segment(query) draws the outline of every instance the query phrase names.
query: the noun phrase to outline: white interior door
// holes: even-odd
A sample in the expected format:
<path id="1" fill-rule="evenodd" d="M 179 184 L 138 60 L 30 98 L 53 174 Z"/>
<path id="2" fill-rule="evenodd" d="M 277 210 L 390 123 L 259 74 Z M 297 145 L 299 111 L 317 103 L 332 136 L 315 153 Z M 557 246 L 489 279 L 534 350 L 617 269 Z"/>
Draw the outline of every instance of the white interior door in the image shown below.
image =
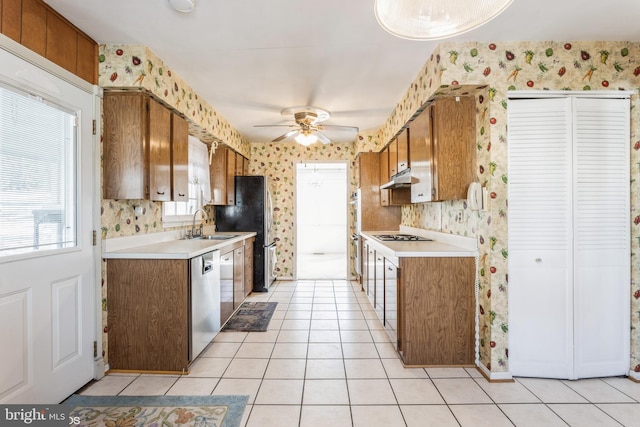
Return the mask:
<path id="1" fill-rule="evenodd" d="M 630 192 L 629 167 L 629 113 L 630 105 L 628 99 L 594 99 L 574 98 L 573 103 L 574 143 L 575 159 L 574 176 L 575 188 L 574 207 L 575 217 L 574 262 L 575 273 L 574 288 L 575 378 L 603 376 L 625 375 L 629 367 L 630 331 L 630 241 L 629 196 Z"/>
<path id="2" fill-rule="evenodd" d="M 93 216 L 93 186 L 94 180 L 92 123 L 94 116 L 94 96 L 49 74 L 0 48 L 0 173 L 3 177 L 0 182 L 0 343 L 0 403 L 58 403 L 93 378 L 94 342 L 96 333 L 95 268 L 92 242 Z"/>
<path id="3" fill-rule="evenodd" d="M 509 246 L 509 369 L 514 376 L 534 376 L 554 378 L 569 378 L 571 370 L 573 353 L 573 305 L 571 241 L 572 230 L 571 211 L 572 206 L 571 169 L 571 112 L 569 99 L 517 100 L 509 103 L 509 136 L 508 157 L 509 175 L 508 198 L 509 203 L 508 222 Z"/>
<path id="4" fill-rule="evenodd" d="M 509 333 L 510 369 L 513 375 L 572 379 L 626 374 L 628 369 L 630 316 L 629 309 L 630 264 L 629 225 L 629 99 L 592 99 L 565 97 L 557 99 L 532 99 L 512 100 L 509 105 Z"/>

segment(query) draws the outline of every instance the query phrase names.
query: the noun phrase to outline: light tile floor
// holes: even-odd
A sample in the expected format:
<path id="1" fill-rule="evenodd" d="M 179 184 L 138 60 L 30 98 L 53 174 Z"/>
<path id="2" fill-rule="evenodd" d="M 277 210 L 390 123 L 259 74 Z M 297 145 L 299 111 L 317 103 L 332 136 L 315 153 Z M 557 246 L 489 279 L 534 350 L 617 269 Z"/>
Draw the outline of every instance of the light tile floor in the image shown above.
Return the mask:
<path id="1" fill-rule="evenodd" d="M 266 333 L 220 333 L 195 362 L 189 376 L 110 374 L 81 392 L 90 395 L 249 395 L 249 400 L 241 427 L 436 427 L 457 426 L 471 427 L 528 426 L 640 426 L 640 385 L 625 378 L 611 378 L 574 381 L 522 378 L 510 383 L 489 383 L 474 369 L 450 368 L 403 368 L 369 302 L 356 283 L 345 281 L 315 281 L 277 282 L 268 293 L 251 294 L 250 301 L 275 301 L 279 303 Z"/>

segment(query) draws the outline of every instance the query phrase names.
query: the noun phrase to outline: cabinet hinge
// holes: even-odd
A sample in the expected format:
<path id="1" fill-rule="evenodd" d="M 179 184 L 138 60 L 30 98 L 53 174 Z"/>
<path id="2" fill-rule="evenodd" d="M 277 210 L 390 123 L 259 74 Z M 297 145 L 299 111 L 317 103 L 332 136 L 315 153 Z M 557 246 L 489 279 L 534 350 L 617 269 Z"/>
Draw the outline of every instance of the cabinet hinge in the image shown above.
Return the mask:
<path id="1" fill-rule="evenodd" d="M 94 230 L 92 232 L 92 245 L 95 246 L 97 245 L 97 232 L 98 231 Z"/>
<path id="2" fill-rule="evenodd" d="M 98 357 L 97 350 L 98 352 L 97 347 L 97 341 L 94 341 L 93 344 L 93 357 L 96 358 Z"/>
<path id="3" fill-rule="evenodd" d="M 95 119 L 92 122 L 92 134 L 95 135 L 96 135 L 97 129 L 97 123 Z"/>

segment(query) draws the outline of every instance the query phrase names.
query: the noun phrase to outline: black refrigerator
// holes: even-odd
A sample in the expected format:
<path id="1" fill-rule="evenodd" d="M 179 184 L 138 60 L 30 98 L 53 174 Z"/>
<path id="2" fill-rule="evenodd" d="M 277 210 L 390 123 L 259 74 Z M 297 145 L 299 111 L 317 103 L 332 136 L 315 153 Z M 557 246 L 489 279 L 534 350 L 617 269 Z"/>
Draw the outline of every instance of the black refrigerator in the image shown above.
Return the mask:
<path id="1" fill-rule="evenodd" d="M 272 231 L 273 221 L 273 214 L 272 201 L 266 176 L 235 176 L 235 205 L 223 206 L 215 206 L 215 223 L 217 231 L 225 232 L 236 231 L 249 232 L 253 231 L 257 233 L 254 245 L 254 270 L 253 274 L 254 292 L 267 292 L 270 286 L 276 278 L 275 270 L 276 258 L 276 245 Z"/>

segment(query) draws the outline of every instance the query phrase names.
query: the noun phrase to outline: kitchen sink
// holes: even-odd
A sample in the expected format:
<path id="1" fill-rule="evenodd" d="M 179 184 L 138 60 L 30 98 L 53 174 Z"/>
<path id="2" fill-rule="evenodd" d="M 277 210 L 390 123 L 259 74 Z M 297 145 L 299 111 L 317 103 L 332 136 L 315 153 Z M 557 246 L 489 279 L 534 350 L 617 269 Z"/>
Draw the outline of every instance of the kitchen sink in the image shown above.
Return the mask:
<path id="1" fill-rule="evenodd" d="M 237 237 L 240 235 L 220 235 L 214 234 L 216 235 L 206 235 L 194 237 L 183 237 L 182 240 L 218 240 L 222 241 Z"/>
<path id="2" fill-rule="evenodd" d="M 201 239 L 210 240 L 227 240 L 236 237 L 238 237 L 238 235 L 202 235 L 204 236 L 200 237 Z"/>

